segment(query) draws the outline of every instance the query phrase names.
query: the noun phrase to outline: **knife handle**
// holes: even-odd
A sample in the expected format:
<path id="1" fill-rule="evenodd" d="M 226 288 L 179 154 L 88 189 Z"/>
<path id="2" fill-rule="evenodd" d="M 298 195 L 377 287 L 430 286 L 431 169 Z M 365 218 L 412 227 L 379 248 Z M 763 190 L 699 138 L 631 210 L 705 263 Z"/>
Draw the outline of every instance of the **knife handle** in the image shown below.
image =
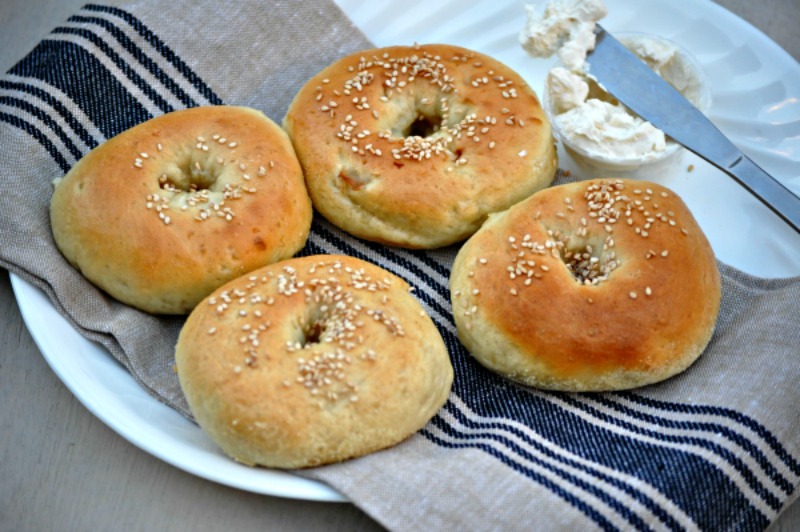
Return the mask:
<path id="1" fill-rule="evenodd" d="M 727 173 L 759 199 L 776 214 L 795 229 L 795 231 L 800 232 L 800 199 L 778 181 L 743 154 L 727 168 L 719 167 Z"/>

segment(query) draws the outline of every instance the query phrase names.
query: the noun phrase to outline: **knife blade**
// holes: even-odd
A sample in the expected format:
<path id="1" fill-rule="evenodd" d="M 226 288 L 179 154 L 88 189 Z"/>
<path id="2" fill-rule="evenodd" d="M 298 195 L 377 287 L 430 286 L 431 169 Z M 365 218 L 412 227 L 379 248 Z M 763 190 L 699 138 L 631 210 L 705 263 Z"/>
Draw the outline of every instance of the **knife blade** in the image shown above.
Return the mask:
<path id="1" fill-rule="evenodd" d="M 792 227 L 800 234 L 800 199 L 788 189 L 744 154 L 701 112 L 695 107 L 678 91 L 656 74 L 601 26 L 597 24 L 595 29 L 596 41 L 595 48 L 587 54 L 588 71 L 606 90 L 624 105 L 683 146 L 729 175 Z"/>

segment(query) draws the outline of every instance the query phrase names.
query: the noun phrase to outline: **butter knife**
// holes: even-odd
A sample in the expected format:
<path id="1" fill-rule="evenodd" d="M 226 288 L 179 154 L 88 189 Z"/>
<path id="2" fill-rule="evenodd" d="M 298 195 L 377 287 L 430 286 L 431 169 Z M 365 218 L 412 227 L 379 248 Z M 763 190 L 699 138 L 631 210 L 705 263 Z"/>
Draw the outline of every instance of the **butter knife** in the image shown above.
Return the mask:
<path id="1" fill-rule="evenodd" d="M 656 74 L 598 24 L 595 29 L 596 45 L 586 58 L 589 74 L 598 80 L 606 90 L 627 107 L 677 142 L 726 173 L 756 197 L 798 232 L 800 232 L 800 199 L 745 155 L 705 116 L 668 83 Z"/>

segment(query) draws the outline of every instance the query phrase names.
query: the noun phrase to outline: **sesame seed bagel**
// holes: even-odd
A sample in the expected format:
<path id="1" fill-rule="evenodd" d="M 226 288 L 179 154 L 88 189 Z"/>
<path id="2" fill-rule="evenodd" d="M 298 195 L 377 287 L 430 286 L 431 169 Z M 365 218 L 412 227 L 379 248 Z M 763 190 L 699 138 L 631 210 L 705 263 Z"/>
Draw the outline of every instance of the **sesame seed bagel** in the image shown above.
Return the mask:
<path id="1" fill-rule="evenodd" d="M 712 249 L 688 208 L 675 193 L 655 183 L 627 180 L 594 180 L 549 188 L 536 194 L 503 213 L 495 215 L 460 249 L 453 267 L 450 282 L 453 310 L 460 340 L 480 363 L 505 377 L 534 387 L 568 391 L 605 391 L 627 389 L 661 381 L 686 369 L 700 356 L 712 336 L 720 305 L 720 277 Z"/>
<path id="2" fill-rule="evenodd" d="M 159 116 L 119 134 L 86 154 L 57 184 L 51 202 L 51 223 L 55 242 L 65 257 L 89 280 L 120 301 L 150 313 L 167 314 L 186 314 L 203 298 L 224 283 L 254 269 L 294 255 L 307 241 L 313 211 L 299 164 L 287 136 L 278 125 L 256 110 L 240 107 L 216 106 L 187 109 Z"/>
<path id="3" fill-rule="evenodd" d="M 191 313 L 180 334 L 175 352 L 179 381 L 196 421 L 227 455 L 244 464 L 283 468 L 299 468 L 341 461 L 395 445 L 423 427 L 447 400 L 454 375 L 449 356 L 438 330 L 403 280 L 375 265 L 347 256 L 315 256 L 293 259 L 259 269 L 218 289 Z"/>
<path id="4" fill-rule="evenodd" d="M 489 213 L 502 210 L 551 184 L 558 162 L 550 125 L 533 89 L 515 72 L 498 61 L 477 52 L 450 45 L 427 45 L 411 47 L 401 46 L 362 51 L 340 59 L 307 82 L 294 99 L 283 122 L 299 156 L 315 208 L 331 222 L 357 237 L 406 248 L 436 248 L 463 240 L 476 231 Z"/>

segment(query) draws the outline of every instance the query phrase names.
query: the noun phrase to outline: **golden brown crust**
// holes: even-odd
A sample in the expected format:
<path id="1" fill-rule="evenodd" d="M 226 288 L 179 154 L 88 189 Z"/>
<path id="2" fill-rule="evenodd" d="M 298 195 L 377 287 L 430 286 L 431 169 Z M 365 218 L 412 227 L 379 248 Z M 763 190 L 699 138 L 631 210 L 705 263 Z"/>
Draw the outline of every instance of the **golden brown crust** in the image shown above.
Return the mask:
<path id="1" fill-rule="evenodd" d="M 452 305 L 461 341 L 482 364 L 512 379 L 541 388 L 575 391 L 624 389 L 660 381 L 688 368 L 701 354 L 712 335 L 720 304 L 720 279 L 712 249 L 687 207 L 675 193 L 654 183 L 625 180 L 598 180 L 553 187 L 538 193 L 503 213 L 494 216 L 460 249 L 451 276 Z"/>
<path id="2" fill-rule="evenodd" d="M 292 256 L 306 243 L 313 212 L 299 164 L 286 134 L 262 113 L 245 107 L 200 107 L 170 113 L 145 122 L 109 140 L 85 155 L 56 186 L 51 203 L 51 221 L 56 244 L 67 259 L 95 284 L 122 302 L 152 313 L 189 313 L 196 303 L 223 283 L 258 267 Z"/>
<path id="3" fill-rule="evenodd" d="M 244 464 L 284 468 L 299 468 L 340 461 L 392 446 L 423 427 L 446 401 L 454 376 L 446 347 L 433 322 L 413 296 L 405 282 L 380 267 L 346 256 L 314 256 L 288 260 L 259 269 L 220 288 L 196 308 L 182 329 L 176 348 L 176 360 L 181 386 L 196 420 L 225 453 Z"/>
<path id="4" fill-rule="evenodd" d="M 479 53 L 449 45 L 430 45 L 413 47 L 391 47 L 359 52 L 337 61 L 310 80 L 295 96 L 283 123 L 298 153 L 315 207 L 328 219 L 351 234 L 370 240 L 412 248 L 436 248 L 464 239 L 474 232 L 491 212 L 502 210 L 551 183 L 558 163 L 549 122 L 533 91 L 518 74 L 496 60 Z M 437 133 L 430 132 L 434 125 L 440 125 Z"/>

